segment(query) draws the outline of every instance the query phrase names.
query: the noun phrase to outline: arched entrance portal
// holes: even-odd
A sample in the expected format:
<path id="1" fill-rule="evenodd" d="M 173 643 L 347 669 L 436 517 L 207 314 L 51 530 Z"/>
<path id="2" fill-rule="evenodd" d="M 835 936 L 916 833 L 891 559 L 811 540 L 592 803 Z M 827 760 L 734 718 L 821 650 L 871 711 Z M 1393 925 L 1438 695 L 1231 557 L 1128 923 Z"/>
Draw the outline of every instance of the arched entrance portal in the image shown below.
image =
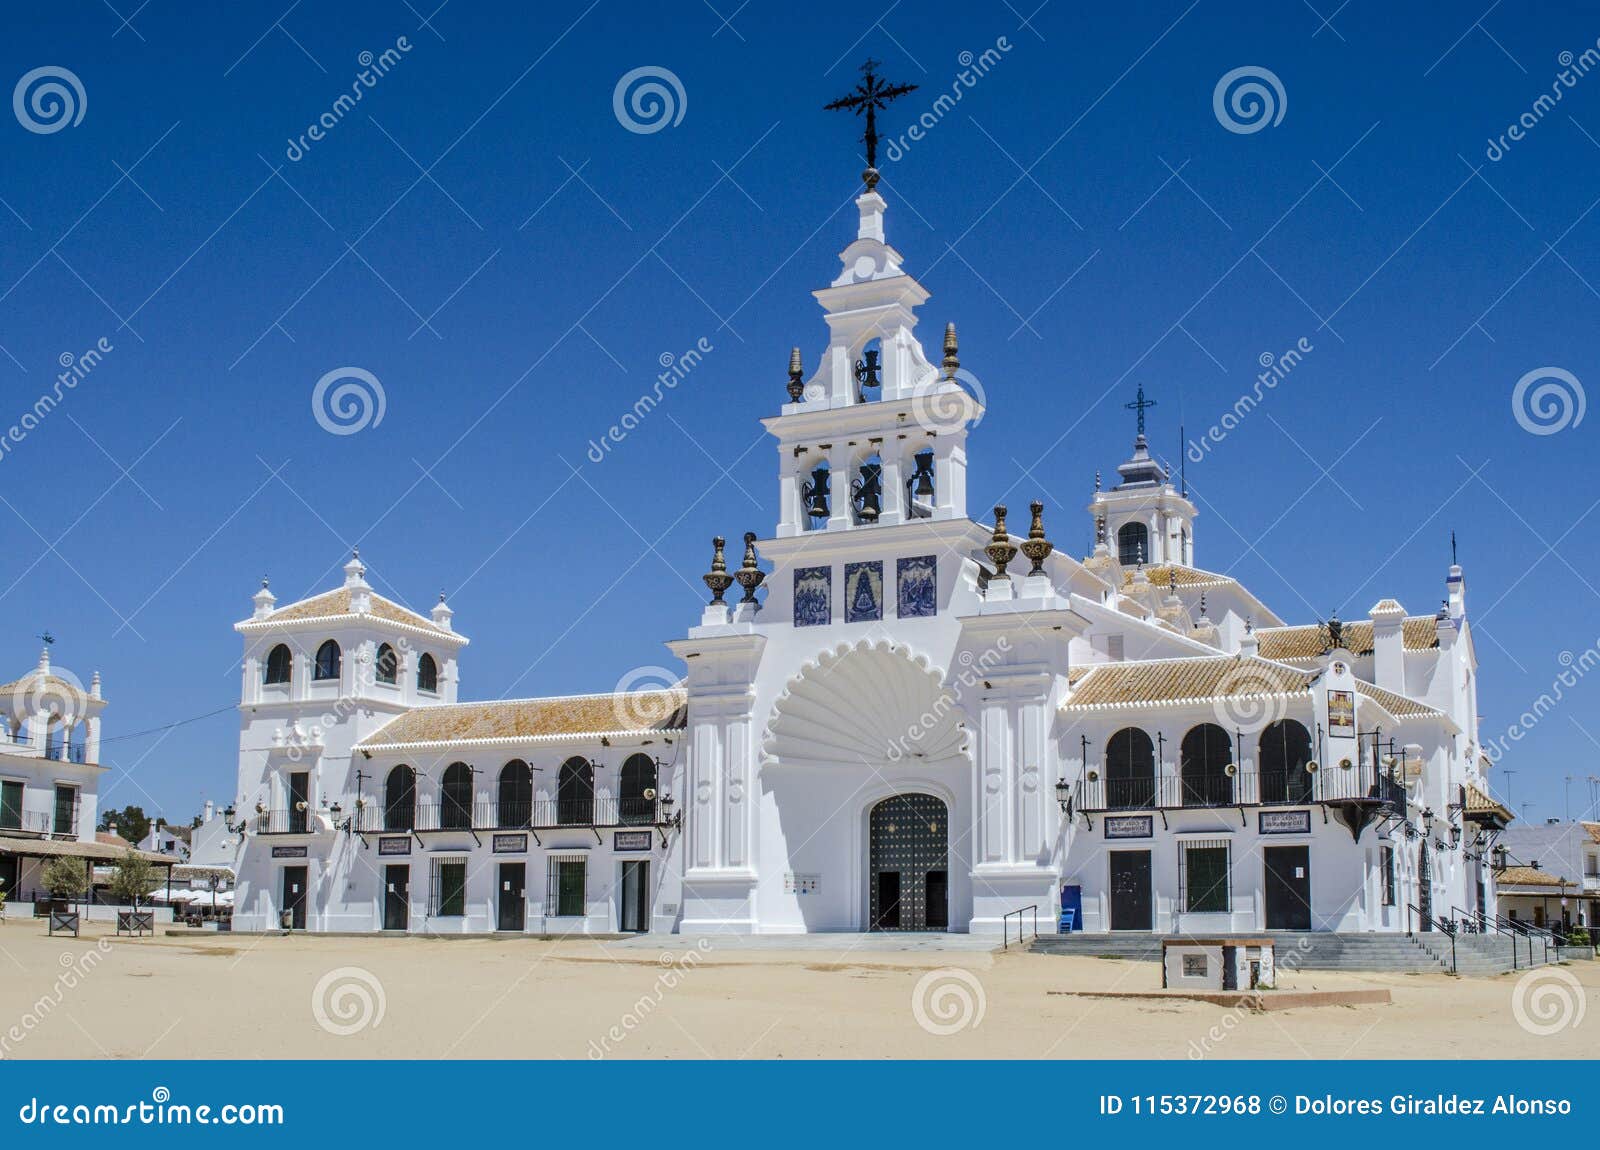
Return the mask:
<path id="1" fill-rule="evenodd" d="M 877 804 L 870 813 L 869 830 L 870 929 L 877 931 L 945 931 L 949 926 L 948 810 L 944 802 L 932 795 L 915 793 L 892 796 Z"/>

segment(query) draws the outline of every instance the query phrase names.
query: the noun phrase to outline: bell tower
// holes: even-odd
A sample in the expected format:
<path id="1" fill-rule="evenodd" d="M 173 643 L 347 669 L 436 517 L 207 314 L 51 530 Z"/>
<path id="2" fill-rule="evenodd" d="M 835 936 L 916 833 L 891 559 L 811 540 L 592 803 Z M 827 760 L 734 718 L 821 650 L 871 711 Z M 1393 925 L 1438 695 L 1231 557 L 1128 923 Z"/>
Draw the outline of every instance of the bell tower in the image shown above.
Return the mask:
<path id="1" fill-rule="evenodd" d="M 1123 567 L 1163 564 L 1194 566 L 1193 520 L 1198 512 L 1184 490 L 1172 484 L 1166 468 L 1150 454 L 1146 433 L 1146 410 L 1157 405 L 1157 401 L 1147 399 L 1141 385 L 1134 402 L 1124 405 L 1137 413 L 1137 428 L 1132 455 L 1116 468 L 1121 481 L 1108 491 L 1102 490 L 1098 473 L 1088 510 L 1096 524 L 1097 555 L 1102 542 Z"/>
<path id="2" fill-rule="evenodd" d="M 775 535 L 782 538 L 818 531 L 841 531 L 927 519 L 966 518 L 966 437 L 968 425 L 982 415 L 983 405 L 959 382 L 959 351 L 954 324 L 946 327 L 941 366 L 933 366 L 915 334 L 916 309 L 928 299 L 928 291 L 903 269 L 901 254 L 886 242 L 884 219 L 888 204 L 874 188 L 857 197 L 858 236 L 841 254 L 842 270 L 830 285 L 813 293 L 823 308 L 830 339 L 816 369 L 807 380 L 799 348 L 790 353 L 788 402 L 764 424 L 779 441 L 780 518 Z"/>

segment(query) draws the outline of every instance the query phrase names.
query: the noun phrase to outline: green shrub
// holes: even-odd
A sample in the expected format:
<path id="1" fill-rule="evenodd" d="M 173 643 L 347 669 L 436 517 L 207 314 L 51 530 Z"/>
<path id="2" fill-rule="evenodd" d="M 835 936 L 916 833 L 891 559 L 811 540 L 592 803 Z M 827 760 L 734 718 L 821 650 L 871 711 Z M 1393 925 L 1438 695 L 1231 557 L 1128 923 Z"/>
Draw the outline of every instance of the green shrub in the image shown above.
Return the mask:
<path id="1" fill-rule="evenodd" d="M 42 883 L 55 899 L 73 899 L 81 896 L 88 890 L 88 878 L 83 861 L 73 858 L 59 857 L 52 860 L 43 868 Z"/>
<path id="2" fill-rule="evenodd" d="M 132 903 L 135 908 L 158 886 L 160 881 L 151 862 L 130 848 L 119 860 L 109 883 L 110 890 L 118 900 Z"/>

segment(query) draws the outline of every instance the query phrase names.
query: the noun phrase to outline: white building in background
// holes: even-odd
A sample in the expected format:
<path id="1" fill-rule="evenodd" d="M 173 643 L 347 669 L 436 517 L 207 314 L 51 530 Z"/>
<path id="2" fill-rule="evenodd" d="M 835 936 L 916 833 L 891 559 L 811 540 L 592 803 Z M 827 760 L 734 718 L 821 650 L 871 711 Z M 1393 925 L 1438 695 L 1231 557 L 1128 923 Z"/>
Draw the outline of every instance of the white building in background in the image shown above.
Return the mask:
<path id="1" fill-rule="evenodd" d="M 137 845 L 139 849 L 168 857 L 180 862 L 188 861 L 190 851 L 189 837 L 191 828 L 179 827 L 156 820 L 152 820 L 150 828 L 145 837 Z"/>
<path id="2" fill-rule="evenodd" d="M 244 622 L 238 805 L 229 819 L 244 832 L 235 928 L 436 932 L 1001 930 L 1005 915 L 1030 905 L 1090 932 L 1400 931 L 1413 921 L 1494 907 L 1486 850 L 1511 816 L 1489 797 L 1476 730 L 1476 666 L 1462 569 L 1450 567 L 1439 612 L 1416 616 L 1384 598 L 1360 621 L 1289 625 L 1234 579 L 1197 566 L 1196 507 L 1149 451 L 1142 424 L 1116 484 L 1087 499 L 1099 543 L 1081 560 L 1049 545 L 1050 527 L 1078 534 L 1059 509 L 981 523 L 968 513 L 968 432 L 984 408 L 964 382 L 953 323 L 935 367 L 914 332 L 927 295 L 885 239 L 886 200 L 868 190 L 836 278 L 818 291 L 828 342 L 809 377 L 793 352 L 786 398 L 764 422 L 777 447 L 777 524 L 726 556 L 720 539 L 706 580 L 714 599 L 668 648 L 681 662 L 681 682 L 663 689 L 546 699 L 461 701 L 456 691 L 466 642 L 443 601 L 425 616 L 376 594 L 357 555 L 340 588 L 281 608 L 264 585 Z"/>
<path id="3" fill-rule="evenodd" d="M 110 867 L 133 845 L 108 834 L 104 842 L 96 832 L 100 804 L 99 787 L 107 769 L 100 762 L 102 712 L 106 704 L 97 672 L 86 689 L 72 673 L 52 666 L 50 646 L 45 646 L 33 671 L 0 687 L 0 885 L 12 913 L 19 913 L 22 903 L 46 900 L 42 870 L 54 858 L 81 860 L 87 878 L 93 877 L 96 867 Z M 145 856 L 161 868 L 173 860 L 158 855 Z"/>

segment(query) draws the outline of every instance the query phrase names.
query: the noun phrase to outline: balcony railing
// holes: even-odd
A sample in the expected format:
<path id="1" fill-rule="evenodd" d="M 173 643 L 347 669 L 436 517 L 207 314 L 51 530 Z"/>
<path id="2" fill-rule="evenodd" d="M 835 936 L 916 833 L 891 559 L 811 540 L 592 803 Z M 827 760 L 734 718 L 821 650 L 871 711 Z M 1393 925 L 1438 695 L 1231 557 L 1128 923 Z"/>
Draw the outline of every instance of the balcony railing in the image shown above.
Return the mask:
<path id="1" fill-rule="evenodd" d="M 52 833 L 53 821 L 53 813 L 48 811 L 6 809 L 0 811 L 0 833 L 7 833 L 43 836 Z"/>
<path id="2" fill-rule="evenodd" d="M 1290 805 L 1372 799 L 1404 807 L 1405 787 L 1387 774 L 1363 764 L 1346 769 L 1333 766 L 1311 774 L 1303 770 L 1284 771 L 1190 774 L 1186 776 L 1174 773 L 1121 779 L 1085 778 L 1080 781 L 1078 810 L 1108 811 Z"/>
<path id="3" fill-rule="evenodd" d="M 256 814 L 256 834 L 302 834 L 309 833 L 311 826 L 310 811 L 292 808 L 288 809 L 266 810 Z"/>
<path id="4" fill-rule="evenodd" d="M 56 761 L 64 761 L 82 765 L 86 760 L 86 750 L 85 743 L 79 743 L 47 743 L 45 750 L 45 758 Z"/>
<path id="5" fill-rule="evenodd" d="M 476 803 L 469 812 L 451 803 L 420 802 L 414 806 L 373 804 L 360 809 L 353 827 L 363 833 L 429 832 L 455 830 L 470 831 L 541 830 L 569 827 L 582 828 L 625 826 L 650 826 L 661 820 L 659 800 L 639 797 L 580 796 L 569 798 Z"/>

